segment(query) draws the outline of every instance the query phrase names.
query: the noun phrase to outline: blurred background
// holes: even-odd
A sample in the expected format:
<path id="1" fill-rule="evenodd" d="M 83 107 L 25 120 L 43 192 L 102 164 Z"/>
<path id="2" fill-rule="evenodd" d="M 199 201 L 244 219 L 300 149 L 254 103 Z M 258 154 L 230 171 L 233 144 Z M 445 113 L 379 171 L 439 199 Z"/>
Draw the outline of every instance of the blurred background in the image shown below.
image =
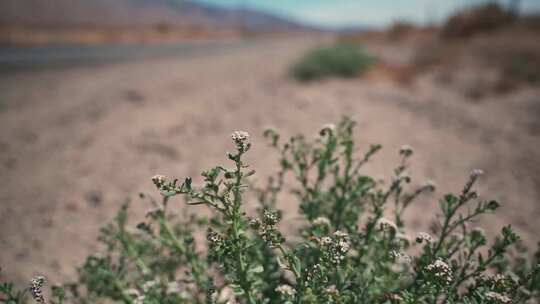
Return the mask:
<path id="1" fill-rule="evenodd" d="M 138 192 L 154 193 L 150 177 L 157 173 L 175 177 L 194 176 L 197 183 L 200 170 L 225 162 L 224 150 L 232 148 L 228 135 L 236 129 L 251 132 L 254 147 L 248 156 L 259 182 L 276 171 L 277 155 L 272 154 L 262 138 L 263 129 L 272 125 L 287 136 L 301 132 L 314 136 L 323 124 L 337 122 L 343 114 L 358 120 L 357 135 L 359 145 L 366 149 L 371 142 L 383 144 L 383 150 L 365 170 L 374 176 L 389 177 L 398 160 L 398 148 L 405 143 L 416 148 L 412 166 L 413 185 L 434 179 L 439 186 L 435 195 L 423 199 L 409 211 L 407 224 L 412 234 L 427 228 L 437 207 L 437 198 L 448 191 L 459 191 L 471 170 L 479 167 L 486 172 L 479 185 L 482 194 L 502 201 L 501 212 L 479 223 L 491 234 L 510 222 L 532 248 L 540 238 L 540 221 L 540 0 L 473 1 L 469 0 L 333 0 L 4 0 L 0 1 L 0 241 L 0 276 L 23 283 L 36 273 L 45 274 L 54 282 L 75 279 L 76 269 L 88 254 L 100 250 L 96 238 L 100 227 L 107 223 L 126 199 L 133 198 L 133 217 L 140 217 L 148 207 L 136 199 Z M 295 210 L 295 202 L 284 197 L 280 207 L 286 210 Z"/>

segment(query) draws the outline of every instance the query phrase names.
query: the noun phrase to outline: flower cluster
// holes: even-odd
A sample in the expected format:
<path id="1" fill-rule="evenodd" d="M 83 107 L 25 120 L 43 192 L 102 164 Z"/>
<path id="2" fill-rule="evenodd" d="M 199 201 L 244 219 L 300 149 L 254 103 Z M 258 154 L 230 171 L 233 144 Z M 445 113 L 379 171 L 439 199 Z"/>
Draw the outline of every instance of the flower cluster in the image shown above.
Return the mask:
<path id="1" fill-rule="evenodd" d="M 319 242 L 323 249 L 323 255 L 330 263 L 334 265 L 338 265 L 344 261 L 350 248 L 349 234 L 338 230 L 334 232 L 333 237 L 326 236 L 321 238 Z"/>
<path id="2" fill-rule="evenodd" d="M 167 179 L 165 176 L 161 175 L 154 175 L 152 178 L 152 180 L 155 185 L 158 189 L 162 189 L 165 184 L 166 184 L 167 180 Z"/>
<path id="3" fill-rule="evenodd" d="M 156 187 L 160 192 L 164 196 L 169 197 L 177 194 L 184 193 L 188 192 L 191 187 L 191 179 L 187 178 L 183 183 L 179 183 L 177 179 L 169 180 L 166 176 L 160 175 L 155 175 L 152 177 L 152 181 Z"/>
<path id="4" fill-rule="evenodd" d="M 485 295 L 486 299 L 495 303 L 506 304 L 512 303 L 512 300 L 508 297 L 505 295 L 500 294 L 500 293 L 489 291 L 490 292 L 486 292 Z"/>
<path id="5" fill-rule="evenodd" d="M 236 131 L 232 133 L 231 137 L 236 147 L 239 151 L 243 153 L 248 151 L 250 146 L 249 139 L 249 133 L 244 131 Z"/>
<path id="6" fill-rule="evenodd" d="M 34 300 L 38 303 L 46 303 L 45 299 L 43 295 L 42 288 L 44 285 L 45 281 L 46 281 L 44 276 L 35 276 L 31 281 L 30 287 L 29 289 L 32 296 Z"/>
<path id="7" fill-rule="evenodd" d="M 331 285 L 325 289 L 325 292 L 330 295 L 333 296 L 337 296 L 339 295 L 339 291 L 336 286 L 336 285 L 333 284 Z"/>
<path id="8" fill-rule="evenodd" d="M 323 268 L 320 263 L 316 263 L 307 269 L 306 282 L 306 284 L 318 280 L 325 281 L 324 273 Z"/>
<path id="9" fill-rule="evenodd" d="M 213 228 L 208 228 L 206 238 L 211 248 L 218 248 L 222 246 L 224 241 L 223 237 L 217 232 L 212 229 Z"/>
<path id="10" fill-rule="evenodd" d="M 418 243 L 429 243 L 427 244 L 433 243 L 433 237 L 429 234 L 425 232 L 419 232 L 418 234 L 417 232 L 416 241 Z"/>
<path id="11" fill-rule="evenodd" d="M 277 228 L 277 224 L 280 222 L 281 217 L 279 212 L 268 209 L 264 209 L 261 220 L 258 218 L 250 220 L 249 224 L 253 229 L 257 230 L 259 235 L 267 244 L 271 246 L 275 246 L 284 242 L 284 238 Z"/>
<path id="12" fill-rule="evenodd" d="M 432 263 L 426 266 L 425 269 L 427 273 L 432 275 L 436 280 L 439 283 L 445 285 L 450 285 L 453 279 L 453 274 L 451 269 L 449 265 L 442 260 L 441 259 L 437 259 Z"/>
<path id="13" fill-rule="evenodd" d="M 499 273 L 499 274 L 484 276 L 486 275 L 481 275 L 477 280 L 478 285 L 484 286 L 492 291 L 495 291 L 503 294 L 515 291 L 519 285 L 513 277 L 507 274 L 503 274 Z"/>
<path id="14" fill-rule="evenodd" d="M 317 217 L 317 218 L 313 220 L 313 225 L 316 226 L 330 226 L 331 224 L 330 220 L 328 218 L 324 217 Z"/>
<path id="15" fill-rule="evenodd" d="M 411 146 L 407 145 L 402 145 L 399 151 L 399 153 L 402 155 L 408 157 L 412 155 L 414 150 L 413 149 Z"/>
<path id="16" fill-rule="evenodd" d="M 275 291 L 285 296 L 293 297 L 296 293 L 296 291 L 289 285 L 284 284 L 282 285 L 278 285 L 280 286 L 276 287 Z"/>

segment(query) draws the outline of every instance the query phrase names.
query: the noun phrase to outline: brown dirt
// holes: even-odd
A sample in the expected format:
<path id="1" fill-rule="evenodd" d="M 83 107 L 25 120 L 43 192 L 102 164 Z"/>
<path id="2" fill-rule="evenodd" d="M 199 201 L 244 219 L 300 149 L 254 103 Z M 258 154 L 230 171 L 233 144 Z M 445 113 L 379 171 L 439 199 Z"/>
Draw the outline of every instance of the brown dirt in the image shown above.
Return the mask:
<path id="1" fill-rule="evenodd" d="M 410 233 L 424 228 L 436 208 L 436 197 L 448 191 L 458 191 L 472 168 L 483 168 L 486 172 L 479 185 L 480 191 L 502 201 L 502 211 L 482 223 L 488 231 L 498 230 L 504 223 L 512 223 L 529 243 L 538 239 L 540 169 L 540 89 L 523 88 L 510 94 L 472 102 L 450 87 L 440 85 L 441 80 L 434 74 L 425 74 L 406 86 L 378 77 L 347 80 L 330 80 L 303 86 L 287 78 L 286 67 L 307 47 L 313 44 L 312 40 L 290 39 L 255 43 L 233 52 L 210 54 L 189 59 L 171 58 L 86 67 L 5 74 L 0 76 L 0 212 L 0 262 L 6 277 L 23 283 L 35 273 L 46 273 L 53 281 L 74 278 L 76 266 L 81 264 L 87 254 L 99 249 L 95 240 L 99 227 L 106 223 L 124 201 L 142 191 L 154 193 L 149 177 L 157 173 L 174 176 L 197 176 L 200 170 L 225 161 L 224 150 L 232 148 L 228 138 L 231 131 L 241 129 L 251 132 L 254 147 L 249 156 L 252 166 L 258 170 L 258 179 L 273 172 L 276 155 L 271 153 L 261 135 L 265 126 L 275 126 L 286 134 L 302 132 L 314 135 L 322 124 L 336 121 L 345 113 L 358 121 L 357 139 L 364 148 L 370 143 L 381 143 L 385 147 L 366 170 L 376 176 L 389 176 L 398 159 L 397 150 L 403 143 L 415 147 L 412 172 L 416 184 L 432 178 L 440 185 L 436 195 L 425 198 L 409 211 Z M 367 47 L 384 56 L 387 62 L 403 63 L 405 51 L 390 44 Z M 133 203 L 133 214 L 140 215 L 149 206 Z M 282 207 L 286 209 L 295 206 L 284 201 Z"/>

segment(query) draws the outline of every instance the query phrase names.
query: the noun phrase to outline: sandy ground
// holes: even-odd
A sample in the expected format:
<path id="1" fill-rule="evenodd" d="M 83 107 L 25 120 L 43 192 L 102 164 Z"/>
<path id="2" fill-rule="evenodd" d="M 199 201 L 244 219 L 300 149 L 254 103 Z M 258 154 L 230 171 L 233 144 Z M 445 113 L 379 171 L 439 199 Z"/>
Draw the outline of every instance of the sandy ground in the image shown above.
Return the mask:
<path id="1" fill-rule="evenodd" d="M 273 126 L 287 134 L 302 132 L 314 135 L 322 124 L 337 121 L 344 113 L 358 120 L 357 136 L 360 144 L 367 149 L 368 143 L 382 143 L 384 149 L 366 170 L 377 176 L 388 176 L 398 160 L 397 151 L 402 144 L 412 145 L 416 151 L 411 172 L 417 184 L 432 178 L 440 185 L 436 193 L 419 201 L 408 213 L 411 234 L 425 227 L 436 207 L 436 198 L 446 192 L 459 190 L 471 169 L 482 167 L 486 172 L 479 185 L 479 190 L 501 200 L 503 205 L 500 213 L 482 222 L 488 231 L 498 230 L 504 223 L 512 223 L 529 243 L 538 240 L 540 144 L 540 90 L 522 89 L 514 94 L 471 102 L 454 90 L 438 85 L 434 75 L 424 75 L 407 87 L 379 78 L 326 81 L 303 86 L 287 78 L 286 67 L 313 41 L 296 39 L 261 42 L 230 52 L 217 53 L 191 58 L 171 58 L 84 67 L 4 74 L 0 75 L 0 260 L 4 276 L 22 283 L 35 273 L 47 274 L 53 281 L 75 278 L 75 266 L 81 264 L 87 254 L 100 249 L 95 240 L 99 227 L 108 222 L 125 199 L 142 191 L 154 192 L 149 177 L 157 173 L 174 176 L 197 176 L 200 170 L 225 161 L 224 150 L 232 148 L 228 138 L 231 131 L 241 129 L 251 132 L 254 146 L 249 156 L 252 166 L 258 170 L 258 180 L 271 173 L 278 156 L 271 153 L 261 135 L 264 127 Z M 391 60 L 406 60 L 406 53 L 391 47 L 379 46 L 372 49 Z M 148 206 L 134 202 L 132 211 L 139 216 Z M 282 208 L 294 208 L 294 203 L 284 202 Z"/>

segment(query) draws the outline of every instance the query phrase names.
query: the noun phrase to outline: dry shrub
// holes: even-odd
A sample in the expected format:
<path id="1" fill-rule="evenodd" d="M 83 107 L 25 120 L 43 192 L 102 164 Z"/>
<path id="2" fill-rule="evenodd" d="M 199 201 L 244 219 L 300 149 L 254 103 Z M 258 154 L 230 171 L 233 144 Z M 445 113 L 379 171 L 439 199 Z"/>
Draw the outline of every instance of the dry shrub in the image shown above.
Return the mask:
<path id="1" fill-rule="evenodd" d="M 430 41 L 419 46 L 416 51 L 412 59 L 412 64 L 414 69 L 420 72 L 438 66 L 449 66 L 455 63 L 458 59 L 461 52 L 461 45 L 454 43 L 435 40 L 437 41 Z"/>
<path id="2" fill-rule="evenodd" d="M 367 71 L 363 77 L 366 79 L 377 80 L 390 80 L 401 86 L 408 86 L 412 84 L 414 79 L 415 74 L 415 70 L 411 66 L 407 65 L 399 64 L 394 64 L 382 61 L 378 61 L 374 66 Z"/>
<path id="3" fill-rule="evenodd" d="M 405 21 L 397 21 L 392 24 L 388 30 L 388 35 L 390 39 L 402 39 L 415 30 L 416 30 L 416 27 L 412 23 Z"/>
<path id="4" fill-rule="evenodd" d="M 537 36 L 540 31 L 540 16 L 528 16 L 515 19 L 512 25 L 494 32 L 479 34 L 464 43 L 460 40 L 452 39 L 437 39 L 419 45 L 411 63 L 415 71 L 420 72 L 430 71 L 436 68 L 440 74 L 446 74 L 444 83 L 463 88 L 466 96 L 476 99 L 493 94 L 507 93 L 519 88 L 527 86 L 537 86 L 540 82 L 540 41 Z"/>
<path id="5" fill-rule="evenodd" d="M 468 38 L 480 33 L 492 31 L 508 25 L 515 20 L 515 16 L 512 12 L 507 11 L 499 5 L 495 3 L 490 3 L 484 5 L 472 7 L 459 12 L 449 18 L 441 30 L 441 37 L 453 39 L 458 38 Z"/>
<path id="6" fill-rule="evenodd" d="M 485 65 L 497 68 L 500 72 L 500 79 L 495 90 L 499 92 L 506 92 L 525 84 L 532 85 L 537 85 L 540 81 L 540 42 L 527 35 L 520 37 L 516 34 L 512 35 L 506 35 L 498 39 L 493 39 L 484 41 L 475 47 L 475 55 L 482 60 Z"/>

